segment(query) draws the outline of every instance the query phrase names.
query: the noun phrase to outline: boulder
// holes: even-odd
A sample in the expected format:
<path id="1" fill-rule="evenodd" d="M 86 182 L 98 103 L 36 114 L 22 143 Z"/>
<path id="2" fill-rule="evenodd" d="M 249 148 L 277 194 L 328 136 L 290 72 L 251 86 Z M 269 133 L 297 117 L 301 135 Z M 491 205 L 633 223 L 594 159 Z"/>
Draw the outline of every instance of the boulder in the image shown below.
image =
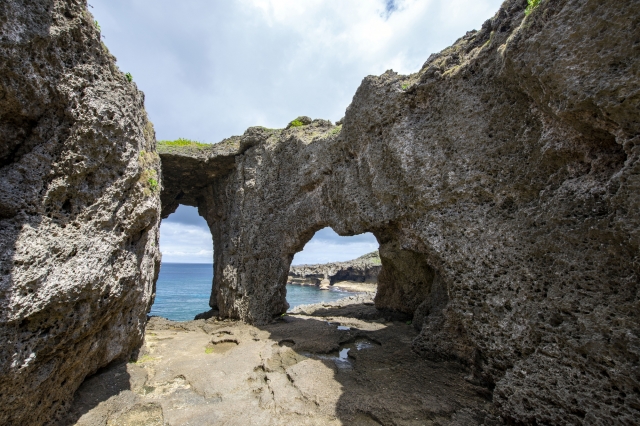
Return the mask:
<path id="1" fill-rule="evenodd" d="M 63 412 L 84 378 L 116 359 L 125 359 L 142 344 L 147 312 L 152 304 L 160 257 L 158 249 L 158 225 L 160 217 L 160 162 L 155 149 L 155 135 L 144 109 L 144 96 L 115 65 L 115 59 L 100 40 L 100 31 L 83 1 L 5 0 L 0 6 L 0 227 L 0 425 L 47 425 L 56 412 Z"/>

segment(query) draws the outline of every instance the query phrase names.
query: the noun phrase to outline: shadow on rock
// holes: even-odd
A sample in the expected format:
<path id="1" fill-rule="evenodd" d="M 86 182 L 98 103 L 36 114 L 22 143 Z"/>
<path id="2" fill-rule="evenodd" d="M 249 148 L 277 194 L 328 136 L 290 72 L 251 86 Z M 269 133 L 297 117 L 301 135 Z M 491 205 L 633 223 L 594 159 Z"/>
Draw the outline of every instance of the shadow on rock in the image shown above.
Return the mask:
<path id="1" fill-rule="evenodd" d="M 145 342 L 137 362 L 113 365 L 87 380 L 78 391 L 67 424 L 85 425 L 133 425 L 146 418 L 144 425 L 179 424 L 203 425 L 216 424 L 233 424 L 412 425 L 417 424 L 460 425 L 492 424 L 492 391 L 466 381 L 470 373 L 457 363 L 427 361 L 411 350 L 411 345 L 417 333 L 408 321 L 391 321 L 370 304 L 352 302 L 351 306 L 328 306 L 304 307 L 310 312 L 284 315 L 270 324 L 258 327 L 239 322 L 214 318 L 177 322 L 151 316 L 147 325 Z"/>
<path id="2" fill-rule="evenodd" d="M 491 424 L 495 419 L 491 412 L 492 392 L 486 388 L 474 385 L 465 379 L 470 373 L 459 364 L 451 362 L 436 363 L 425 360 L 411 350 L 411 343 L 417 334 L 409 322 L 386 320 L 390 312 L 378 311 L 372 306 L 359 304 L 347 307 L 325 308 L 314 311 L 313 316 L 299 315 L 286 315 L 273 324 L 262 327 L 280 347 L 277 356 L 267 361 L 266 372 L 276 373 L 278 360 L 286 360 L 281 367 L 305 400 L 311 401 L 315 404 L 335 407 L 335 414 L 342 424 L 367 425 L 449 424 L 464 425 Z M 330 376 L 324 375 L 309 369 L 309 365 L 296 367 L 307 360 L 318 360 L 334 373 Z M 337 394 L 325 391 L 332 388 L 341 389 Z"/>

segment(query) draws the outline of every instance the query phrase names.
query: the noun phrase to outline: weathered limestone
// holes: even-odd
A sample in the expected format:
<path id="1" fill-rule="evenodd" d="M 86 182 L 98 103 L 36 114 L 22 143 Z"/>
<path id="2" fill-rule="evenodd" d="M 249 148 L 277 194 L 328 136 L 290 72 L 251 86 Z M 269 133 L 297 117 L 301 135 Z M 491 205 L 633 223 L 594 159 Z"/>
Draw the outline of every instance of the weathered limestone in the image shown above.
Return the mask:
<path id="1" fill-rule="evenodd" d="M 181 199 L 162 196 L 166 215 L 179 203 L 196 205 L 212 229 L 215 254 L 215 280 L 211 303 L 222 315 L 261 324 L 286 310 L 285 285 L 292 257 L 320 229 L 329 225 L 342 236 L 372 231 L 379 240 L 382 263 L 376 306 L 413 315 L 413 324 L 421 330 L 413 348 L 431 360 L 459 360 L 471 370 L 470 380 L 492 387 L 495 408 L 505 421 L 562 424 L 631 422 L 640 416 L 640 353 L 638 301 L 640 222 L 640 64 L 638 52 L 640 3 L 633 1 L 545 0 L 525 18 L 526 0 L 507 0 L 498 13 L 477 32 L 469 32 L 448 49 L 430 58 L 416 75 L 402 76 L 390 71 L 379 77 L 366 77 L 339 127 L 322 120 L 302 120 L 307 125 L 279 130 L 252 128 L 232 142 L 237 151 L 233 168 L 214 148 L 167 162 L 162 154 L 167 194 L 183 194 Z M 198 186 L 171 177 L 191 174 Z M 223 159 L 228 171 L 219 172 Z"/>
<path id="2" fill-rule="evenodd" d="M 147 312 L 153 300 L 154 284 L 160 259 L 158 250 L 159 194 L 159 165 L 153 128 L 144 111 L 144 95 L 115 67 L 115 60 L 100 42 L 100 34 L 83 0 L 3 0 L 0 4 L 0 342 L 0 425 L 46 425 L 56 411 L 65 412 L 73 393 L 87 376 L 117 358 L 126 357 L 142 343 Z"/>
<path id="3" fill-rule="evenodd" d="M 640 213 L 640 2 L 628 0 L 545 0 L 525 18 L 526 0 L 507 0 L 495 17 L 427 61 L 418 73 L 406 77 L 390 72 L 363 80 L 341 126 L 304 117 L 281 131 L 256 127 L 210 148 L 161 149 L 165 177 L 161 213 L 168 216 L 180 203 L 196 206 L 213 231 L 215 274 L 211 303 L 222 315 L 263 325 L 286 310 L 285 286 L 292 258 L 318 230 L 329 225 L 342 236 L 372 231 L 379 241 L 382 264 L 376 307 L 410 316 L 420 333 L 413 343 L 414 350 L 432 360 L 458 360 L 470 369 L 469 381 L 492 388 L 495 413 L 506 423 L 593 424 L 632 423 L 640 416 L 639 264 Z M 157 228 L 160 212 L 159 177 L 153 130 L 144 112 L 142 95 L 114 65 L 83 2 L 76 0 L 10 0 L 0 3 L 0 334 L 0 424 L 41 424 L 67 403 L 84 376 L 139 347 L 158 265 Z"/>

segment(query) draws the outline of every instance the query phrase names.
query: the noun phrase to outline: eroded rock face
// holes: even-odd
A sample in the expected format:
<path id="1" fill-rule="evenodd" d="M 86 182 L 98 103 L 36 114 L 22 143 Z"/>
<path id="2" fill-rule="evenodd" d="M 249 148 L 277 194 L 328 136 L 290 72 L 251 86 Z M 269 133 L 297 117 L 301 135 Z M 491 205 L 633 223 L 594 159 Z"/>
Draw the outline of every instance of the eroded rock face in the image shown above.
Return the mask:
<path id="1" fill-rule="evenodd" d="M 381 262 L 378 252 L 376 251 L 349 261 L 320 264 L 291 266 L 287 282 L 291 284 L 312 285 L 332 285 L 339 281 L 350 281 L 362 283 L 377 283 L 377 279 L 381 268 Z"/>
<path id="2" fill-rule="evenodd" d="M 543 2 L 525 18 L 526 0 L 509 0 L 478 32 L 469 32 L 448 49 L 430 58 L 418 73 L 405 77 L 392 72 L 364 79 L 340 127 L 319 119 L 281 130 L 252 128 L 234 142 L 238 147 L 234 168 L 199 186 L 187 202 L 197 206 L 210 225 L 214 237 L 215 279 L 211 305 L 226 316 L 263 324 L 286 310 L 285 285 L 292 256 L 320 229 L 329 225 L 342 236 L 371 231 L 378 237 L 382 262 L 376 306 L 413 315 L 413 324 L 421 330 L 413 349 L 433 360 L 458 360 L 469 367 L 476 382 L 494 387 L 495 408 L 505 421 L 561 424 L 631 422 L 640 415 L 640 353 L 638 301 L 640 222 L 640 64 L 638 52 L 640 3 L 631 1 L 561 0 Z M 169 168 L 162 159 L 166 175 L 185 172 L 177 161 Z M 199 161 L 210 164 L 220 157 L 212 150 Z"/>
<path id="3" fill-rule="evenodd" d="M 126 357 L 142 343 L 146 314 L 153 300 L 154 284 L 160 259 L 158 250 L 159 192 L 159 159 L 155 151 L 155 134 L 144 110 L 144 95 L 115 67 L 115 60 L 101 43 L 99 33 L 84 1 L 34 0 L 8 0 L 0 3 L 0 341 L 0 425 L 34 425 L 47 423 L 57 410 L 62 411 L 85 377 L 116 358 Z"/>

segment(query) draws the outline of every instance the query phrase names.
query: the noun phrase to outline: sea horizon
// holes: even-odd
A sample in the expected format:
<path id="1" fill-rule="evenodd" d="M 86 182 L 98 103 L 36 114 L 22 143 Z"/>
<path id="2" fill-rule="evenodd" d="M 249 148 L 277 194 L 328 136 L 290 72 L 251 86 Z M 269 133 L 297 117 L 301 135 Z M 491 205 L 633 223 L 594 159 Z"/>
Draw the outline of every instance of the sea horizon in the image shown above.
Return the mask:
<path id="1" fill-rule="evenodd" d="M 210 310 L 209 302 L 213 278 L 213 263 L 177 262 L 162 262 L 156 286 L 156 297 L 148 315 L 162 317 L 175 321 L 192 321 L 196 315 Z M 289 305 L 289 310 L 301 305 L 325 302 L 332 302 L 357 293 L 350 292 L 335 288 L 328 290 L 320 290 L 317 286 L 287 285 L 287 301 Z"/>

